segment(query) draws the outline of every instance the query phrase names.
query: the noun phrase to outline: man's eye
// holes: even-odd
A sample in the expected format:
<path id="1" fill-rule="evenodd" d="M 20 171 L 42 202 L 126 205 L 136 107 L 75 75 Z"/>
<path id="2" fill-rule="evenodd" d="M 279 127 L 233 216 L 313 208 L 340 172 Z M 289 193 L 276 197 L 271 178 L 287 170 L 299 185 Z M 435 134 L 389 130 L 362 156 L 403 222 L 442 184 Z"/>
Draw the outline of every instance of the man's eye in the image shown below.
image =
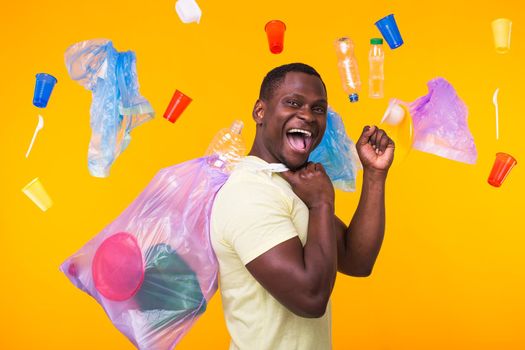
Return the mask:
<path id="1" fill-rule="evenodd" d="M 313 109 L 315 113 L 324 114 L 326 113 L 326 109 L 322 107 L 317 107 Z"/>
<path id="2" fill-rule="evenodd" d="M 296 101 L 292 100 L 288 100 L 287 103 L 292 106 L 294 107 L 298 107 L 299 105 L 300 104 Z"/>

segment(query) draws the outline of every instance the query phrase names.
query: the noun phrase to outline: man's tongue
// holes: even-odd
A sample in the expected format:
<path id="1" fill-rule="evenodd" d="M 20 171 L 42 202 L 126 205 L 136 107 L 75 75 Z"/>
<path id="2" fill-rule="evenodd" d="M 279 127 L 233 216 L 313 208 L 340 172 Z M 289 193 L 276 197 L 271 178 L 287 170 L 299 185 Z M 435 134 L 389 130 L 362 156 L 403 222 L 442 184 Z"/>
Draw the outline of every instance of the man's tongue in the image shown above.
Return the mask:
<path id="1" fill-rule="evenodd" d="M 289 141 L 292 147 L 298 150 L 305 150 L 307 147 L 307 139 L 306 141 L 307 136 L 303 134 L 297 133 L 291 133 L 287 135 Z"/>

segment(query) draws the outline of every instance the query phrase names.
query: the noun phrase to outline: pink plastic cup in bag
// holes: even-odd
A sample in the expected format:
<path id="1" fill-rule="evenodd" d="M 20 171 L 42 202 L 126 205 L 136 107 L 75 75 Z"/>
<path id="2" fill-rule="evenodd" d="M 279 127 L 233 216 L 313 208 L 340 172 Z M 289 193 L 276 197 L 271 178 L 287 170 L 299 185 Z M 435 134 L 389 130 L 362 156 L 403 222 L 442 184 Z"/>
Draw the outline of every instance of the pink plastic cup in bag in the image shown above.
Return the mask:
<path id="1" fill-rule="evenodd" d="M 95 286 L 100 293 L 108 299 L 115 301 L 123 301 L 132 297 L 139 289 L 144 279 L 144 267 L 142 254 L 135 237 L 127 232 L 120 232 L 109 237 L 100 245 L 95 254 L 92 265 L 92 273 Z"/>

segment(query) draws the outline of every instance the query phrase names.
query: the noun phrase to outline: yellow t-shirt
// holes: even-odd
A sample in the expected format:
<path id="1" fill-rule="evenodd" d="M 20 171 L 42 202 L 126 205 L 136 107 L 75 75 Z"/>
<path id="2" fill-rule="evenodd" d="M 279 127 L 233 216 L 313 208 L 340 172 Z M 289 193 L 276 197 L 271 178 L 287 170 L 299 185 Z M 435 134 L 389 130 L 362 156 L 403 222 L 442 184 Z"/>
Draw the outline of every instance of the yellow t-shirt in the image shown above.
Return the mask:
<path id="1" fill-rule="evenodd" d="M 246 264 L 275 246 L 297 235 L 304 246 L 306 242 L 309 213 L 307 207 L 292 190 L 287 181 L 277 174 L 267 170 L 259 169 L 269 164 L 258 157 L 248 156 L 240 162 L 217 195 L 212 209 L 210 230 L 212 244 L 218 259 L 220 268 L 220 289 L 226 322 L 231 338 L 230 349 L 253 350 L 310 350 L 322 350 L 331 348 L 331 312 L 329 303 L 325 315 L 320 318 L 303 318 L 292 313 L 259 284 L 246 268 Z"/>

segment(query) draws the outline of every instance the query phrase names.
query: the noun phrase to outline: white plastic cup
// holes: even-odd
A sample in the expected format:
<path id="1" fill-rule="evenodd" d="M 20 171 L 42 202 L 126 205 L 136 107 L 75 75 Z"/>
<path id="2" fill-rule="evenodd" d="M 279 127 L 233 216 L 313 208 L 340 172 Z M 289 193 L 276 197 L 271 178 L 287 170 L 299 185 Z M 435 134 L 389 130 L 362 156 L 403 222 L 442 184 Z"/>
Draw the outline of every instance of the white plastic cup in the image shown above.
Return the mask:
<path id="1" fill-rule="evenodd" d="M 407 111 L 406 110 L 403 105 L 399 103 L 397 99 L 392 99 L 389 103 L 388 107 L 380 123 L 385 123 L 391 125 L 397 125 L 401 123 L 405 117 Z"/>
<path id="2" fill-rule="evenodd" d="M 202 12 L 195 0 L 178 0 L 175 5 L 175 9 L 179 17 L 183 23 L 190 23 L 194 22 L 199 23 L 202 15 Z"/>

